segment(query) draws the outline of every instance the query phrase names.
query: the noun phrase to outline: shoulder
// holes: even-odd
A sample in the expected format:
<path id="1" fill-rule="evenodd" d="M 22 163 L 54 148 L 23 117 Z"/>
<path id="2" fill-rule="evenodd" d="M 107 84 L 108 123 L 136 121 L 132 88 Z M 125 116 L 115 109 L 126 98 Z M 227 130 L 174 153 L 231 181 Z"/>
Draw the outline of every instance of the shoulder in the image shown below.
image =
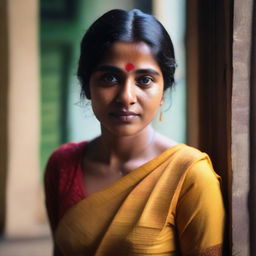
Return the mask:
<path id="1" fill-rule="evenodd" d="M 223 215 L 224 210 L 221 188 L 221 181 L 220 177 L 214 170 L 210 159 L 208 155 L 196 149 L 190 147 L 188 148 L 186 147 L 184 152 L 189 152 L 190 157 L 190 164 L 183 176 L 181 180 L 179 189 L 177 195 L 177 213 L 181 214 L 181 216 L 187 215 L 188 219 L 191 213 L 191 217 L 195 212 L 200 213 L 206 214 L 205 216 L 211 215 L 211 212 L 216 211 Z"/>
<path id="2" fill-rule="evenodd" d="M 178 149 L 176 153 L 178 155 L 183 159 L 191 162 L 192 163 L 199 160 L 209 158 L 209 156 L 205 153 L 196 148 L 190 146 L 186 144 L 179 144 L 177 145 Z"/>
<path id="3" fill-rule="evenodd" d="M 54 162 L 55 164 L 60 163 L 63 161 L 65 162 L 73 159 L 81 154 L 83 149 L 87 142 L 69 142 L 67 143 L 62 145 L 55 149 L 51 155 L 50 155 L 48 163 L 50 163 Z"/>
<path id="4" fill-rule="evenodd" d="M 170 151 L 171 164 L 176 166 L 176 168 L 180 169 L 185 174 L 193 168 L 193 166 L 197 165 L 199 162 L 204 161 L 206 162 L 208 166 L 212 166 L 211 161 L 208 155 L 205 153 L 193 147 L 189 146 L 185 144 L 178 144 L 168 149 L 169 153 Z"/>
<path id="5" fill-rule="evenodd" d="M 82 154 L 84 147 L 86 144 L 86 142 L 71 142 L 64 144 L 57 148 L 50 156 L 47 163 L 45 171 L 45 179 L 48 180 L 55 180 L 61 178 L 58 176 L 62 176 L 65 174 L 63 173 L 72 172 L 73 167 L 80 163 L 81 154 Z"/>
<path id="6" fill-rule="evenodd" d="M 181 197 L 190 191 L 198 195 L 204 193 L 208 194 L 212 192 L 220 189 L 220 182 L 221 180 L 219 175 L 215 171 L 209 157 L 206 153 L 202 152 L 199 150 L 189 146 L 185 145 L 180 149 L 181 158 L 184 158 L 187 163 L 187 168 L 183 178 L 181 192 Z"/>
<path id="7" fill-rule="evenodd" d="M 64 144 L 60 146 L 56 149 L 53 152 L 51 156 L 53 157 L 66 155 L 69 154 L 74 154 L 79 152 L 87 143 L 86 141 L 81 141 L 83 142 L 69 142 Z"/>
<path id="8" fill-rule="evenodd" d="M 175 152 L 172 156 L 171 166 L 175 166 L 176 173 L 177 172 L 181 178 L 180 181 L 180 185 L 183 193 L 192 188 L 198 191 L 208 190 L 212 186 L 219 186 L 220 178 L 214 170 L 209 156 L 205 153 L 193 147 L 183 144 L 179 144 L 174 147 Z"/>
<path id="9" fill-rule="evenodd" d="M 181 148 L 180 153 L 184 159 L 190 163 L 188 172 L 186 173 L 187 179 L 190 178 L 191 180 L 195 180 L 199 178 L 201 179 L 199 180 L 214 178 L 214 179 L 219 178 L 219 177 L 214 170 L 213 167 L 211 160 L 207 153 L 201 151 L 193 147 L 187 145 L 183 145 Z"/>

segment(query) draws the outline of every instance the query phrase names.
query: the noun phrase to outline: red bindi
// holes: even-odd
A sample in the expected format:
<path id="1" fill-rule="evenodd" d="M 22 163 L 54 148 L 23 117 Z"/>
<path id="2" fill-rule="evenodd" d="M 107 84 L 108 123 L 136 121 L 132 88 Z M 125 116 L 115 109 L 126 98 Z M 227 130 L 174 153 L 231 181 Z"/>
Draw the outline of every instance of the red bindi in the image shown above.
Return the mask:
<path id="1" fill-rule="evenodd" d="M 125 70 L 128 72 L 134 69 L 136 67 L 131 63 L 127 63 L 125 66 Z"/>

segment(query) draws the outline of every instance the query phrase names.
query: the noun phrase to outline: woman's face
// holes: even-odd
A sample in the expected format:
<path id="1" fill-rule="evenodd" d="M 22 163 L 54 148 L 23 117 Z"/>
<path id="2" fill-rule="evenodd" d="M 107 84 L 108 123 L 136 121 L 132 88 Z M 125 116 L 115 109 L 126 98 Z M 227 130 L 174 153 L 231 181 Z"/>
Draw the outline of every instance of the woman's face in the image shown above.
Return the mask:
<path id="1" fill-rule="evenodd" d="M 164 83 L 161 69 L 151 53 L 149 46 L 142 42 L 114 42 L 107 55 L 92 74 L 90 80 L 90 93 L 93 111 L 100 122 L 102 128 L 117 136 L 125 136 L 137 134 L 149 125 L 157 113 L 159 107 L 162 103 Z"/>

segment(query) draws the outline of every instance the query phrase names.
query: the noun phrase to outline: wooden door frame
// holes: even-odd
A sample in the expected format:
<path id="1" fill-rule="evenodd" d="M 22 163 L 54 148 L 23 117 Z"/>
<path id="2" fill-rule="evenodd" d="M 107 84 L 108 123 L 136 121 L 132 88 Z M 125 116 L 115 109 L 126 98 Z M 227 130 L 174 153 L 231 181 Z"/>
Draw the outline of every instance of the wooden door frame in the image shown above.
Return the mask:
<path id="1" fill-rule="evenodd" d="M 192 145 L 209 154 L 213 162 L 214 167 L 217 172 L 222 177 L 223 191 L 227 214 L 230 215 L 231 167 L 231 106 L 232 76 L 232 22 L 233 4 L 231 0 L 225 1 L 198 0 L 196 1 L 187 1 L 187 55 L 188 107 L 188 144 Z"/>
<path id="2" fill-rule="evenodd" d="M 256 247 L 254 239 L 256 231 L 255 211 L 256 205 L 256 173 L 256 165 L 253 155 L 256 149 L 255 135 L 256 123 L 256 99 L 255 84 L 256 80 L 255 69 L 256 54 L 255 35 L 256 31 L 252 29 L 253 17 L 252 12 L 253 0 L 214 0 L 187 1 L 187 43 L 188 99 L 188 143 L 195 146 L 208 153 L 211 157 L 215 169 L 222 177 L 223 191 L 227 213 L 227 233 L 228 243 L 224 255 L 241 255 L 246 256 L 256 251 Z M 254 6 L 254 24 L 256 24 L 255 17 L 255 3 Z M 254 35 L 253 46 L 251 36 Z M 250 201 L 248 198 L 250 188 Z M 251 231 L 249 240 L 249 230 Z M 251 246 L 249 241 L 251 238 Z"/>

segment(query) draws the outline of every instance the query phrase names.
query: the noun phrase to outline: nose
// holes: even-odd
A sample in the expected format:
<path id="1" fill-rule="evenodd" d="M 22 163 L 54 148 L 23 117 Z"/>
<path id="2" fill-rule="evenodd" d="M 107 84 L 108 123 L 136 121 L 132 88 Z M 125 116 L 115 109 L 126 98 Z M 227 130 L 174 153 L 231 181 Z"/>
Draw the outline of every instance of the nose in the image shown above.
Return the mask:
<path id="1" fill-rule="evenodd" d="M 128 79 L 121 84 L 120 85 L 116 99 L 116 103 L 117 102 L 124 105 L 125 106 L 129 106 L 135 104 L 137 101 L 137 92 L 136 92 L 137 87 L 133 82 Z"/>

